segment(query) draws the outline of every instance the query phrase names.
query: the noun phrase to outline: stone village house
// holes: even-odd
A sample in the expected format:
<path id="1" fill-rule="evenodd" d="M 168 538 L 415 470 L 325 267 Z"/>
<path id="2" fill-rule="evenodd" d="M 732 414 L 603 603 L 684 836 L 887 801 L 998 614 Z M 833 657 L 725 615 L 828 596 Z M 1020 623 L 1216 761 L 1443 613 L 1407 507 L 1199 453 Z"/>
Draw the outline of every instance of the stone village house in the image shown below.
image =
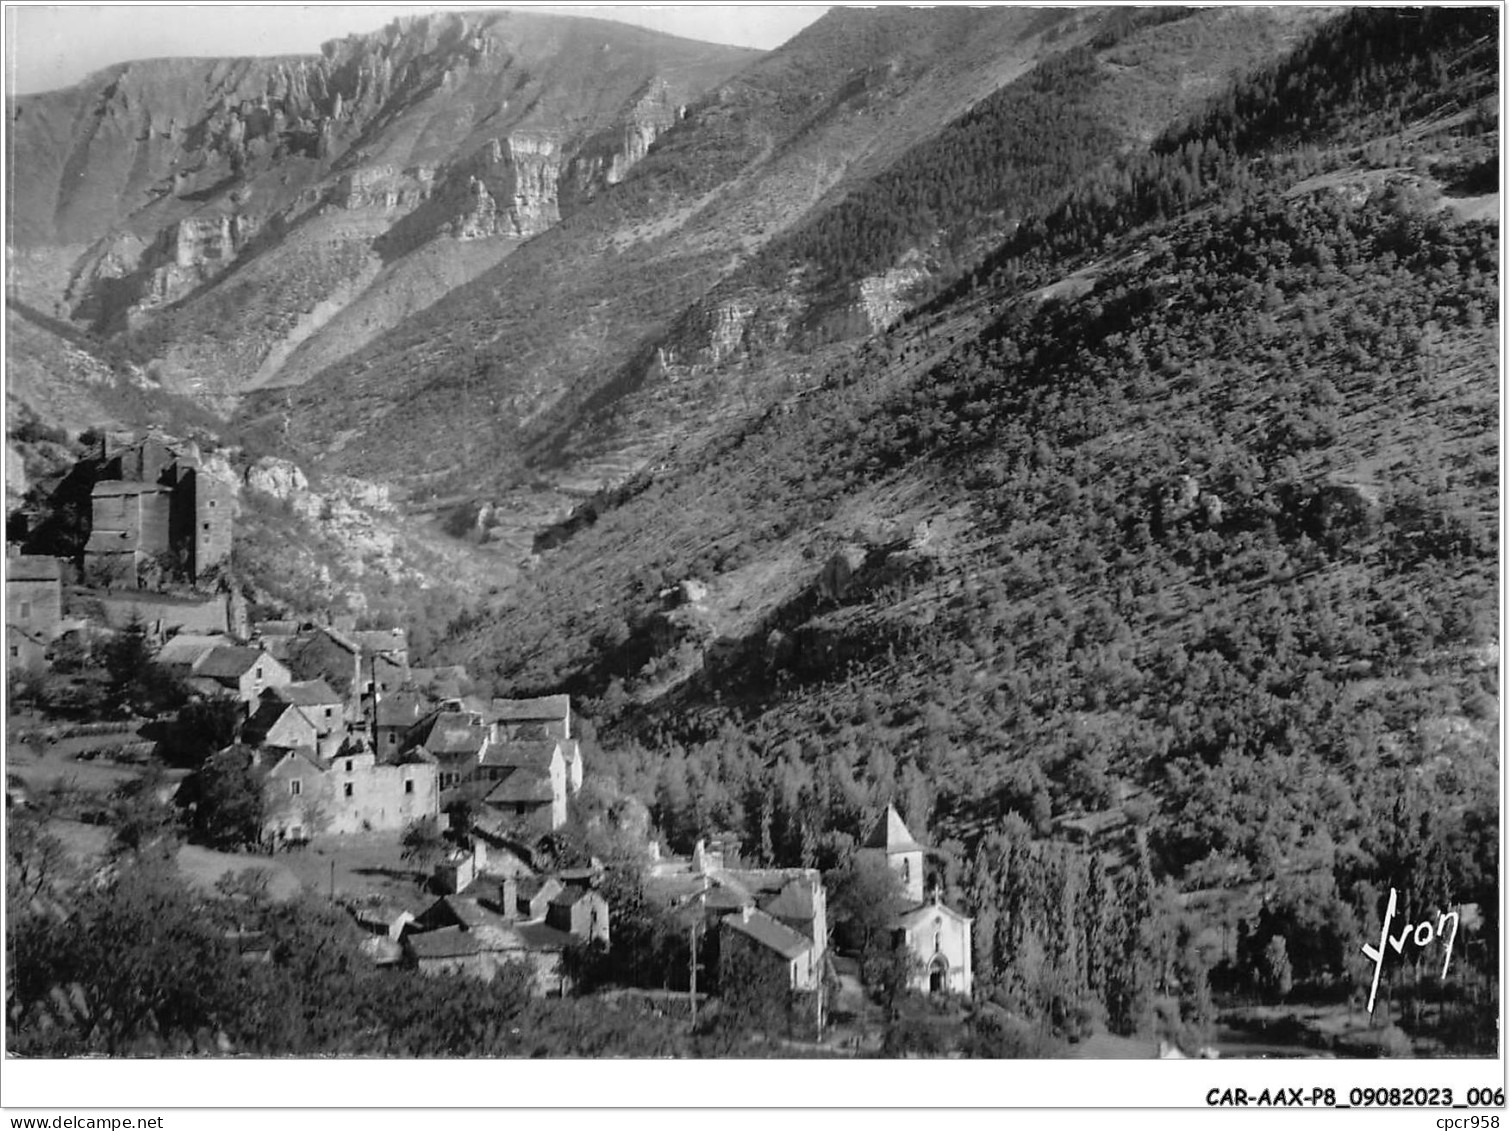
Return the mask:
<path id="1" fill-rule="evenodd" d="M 29 555 L 9 554 L 5 560 L 5 608 L 7 632 L 6 664 L 18 670 L 46 667 L 48 648 L 62 630 L 62 606 L 61 589 L 64 563 L 56 558 Z"/>
<path id="2" fill-rule="evenodd" d="M 257 754 L 266 771 L 267 811 L 264 835 L 273 841 L 306 839 L 312 835 L 402 830 L 417 819 L 440 816 L 439 792 L 434 762 L 416 751 L 381 761 L 368 747 L 348 746 L 332 758 L 321 758 L 310 746 L 287 749 L 265 746 Z"/>
<path id="3" fill-rule="evenodd" d="M 646 896 L 672 909 L 689 929 L 696 924 L 719 933 L 720 966 L 746 959 L 780 965 L 790 988 L 805 991 L 819 987 L 827 957 L 828 937 L 825 890 L 820 871 L 808 868 L 744 868 L 731 861 L 733 845 L 698 843 L 690 860 L 673 858 L 656 859 L 646 882 Z"/>

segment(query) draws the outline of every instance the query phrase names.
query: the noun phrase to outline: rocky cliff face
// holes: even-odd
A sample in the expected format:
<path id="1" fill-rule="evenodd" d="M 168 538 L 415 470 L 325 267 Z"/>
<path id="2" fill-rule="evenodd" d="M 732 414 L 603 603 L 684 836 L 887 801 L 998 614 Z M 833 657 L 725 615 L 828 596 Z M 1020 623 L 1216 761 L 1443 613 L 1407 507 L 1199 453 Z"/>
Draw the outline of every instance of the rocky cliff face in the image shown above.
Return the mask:
<path id="1" fill-rule="evenodd" d="M 514 135 L 493 139 L 461 166 L 456 182 L 465 176 L 464 209 L 450 228 L 459 239 L 478 239 L 501 234 L 523 239 L 543 231 L 559 221 L 558 186 L 562 164 L 562 146 L 556 138 L 549 136 Z"/>
<path id="2" fill-rule="evenodd" d="M 41 309 L 106 333 L 131 331 L 143 364 L 157 356 L 171 369 L 211 365 L 217 397 L 254 377 L 266 383 L 295 343 L 281 344 L 288 333 L 319 334 L 309 318 L 283 316 L 321 309 L 321 326 L 386 271 L 404 273 L 397 261 L 437 240 L 528 239 L 561 219 L 563 179 L 573 207 L 618 181 L 690 99 L 757 56 L 754 52 L 684 41 L 605 22 L 489 11 L 397 20 L 381 31 L 326 44 L 321 55 L 304 58 L 148 61 L 111 67 L 70 90 L 15 99 L 9 106 L 13 188 L 8 243 L 17 249 L 29 299 Z"/>

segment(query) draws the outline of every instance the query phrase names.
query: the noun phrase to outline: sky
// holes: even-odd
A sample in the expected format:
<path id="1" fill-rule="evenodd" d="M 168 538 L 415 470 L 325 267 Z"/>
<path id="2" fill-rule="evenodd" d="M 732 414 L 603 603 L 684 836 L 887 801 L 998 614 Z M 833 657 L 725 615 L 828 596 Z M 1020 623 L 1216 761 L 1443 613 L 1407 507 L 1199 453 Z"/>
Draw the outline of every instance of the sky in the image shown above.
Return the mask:
<path id="1" fill-rule="evenodd" d="M 767 49 L 780 45 L 827 10 L 824 6 L 775 4 L 728 6 L 701 4 L 659 5 L 537 5 L 463 2 L 439 5 L 231 4 L 135 5 L 7 5 L 5 9 L 4 84 L 7 95 L 64 88 L 111 64 L 134 59 L 174 56 L 211 57 L 317 53 L 323 41 L 378 30 L 396 17 L 469 8 L 532 7 L 539 11 L 615 19 L 690 38 Z"/>

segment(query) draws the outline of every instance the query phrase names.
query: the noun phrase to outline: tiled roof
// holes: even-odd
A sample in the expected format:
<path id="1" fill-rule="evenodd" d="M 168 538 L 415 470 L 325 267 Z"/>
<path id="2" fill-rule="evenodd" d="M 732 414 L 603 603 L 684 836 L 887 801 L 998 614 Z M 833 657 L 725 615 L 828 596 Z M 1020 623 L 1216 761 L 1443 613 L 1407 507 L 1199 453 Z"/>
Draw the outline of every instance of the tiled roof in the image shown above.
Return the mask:
<path id="1" fill-rule="evenodd" d="M 192 676 L 185 680 L 185 685 L 192 691 L 204 696 L 217 697 L 226 695 L 226 690 L 217 680 L 195 676 Z"/>
<path id="2" fill-rule="evenodd" d="M 376 760 L 376 764 L 397 766 L 406 765 L 437 765 L 437 760 L 434 756 L 419 748 L 410 748 L 392 753 L 385 751 L 379 752 Z"/>
<path id="3" fill-rule="evenodd" d="M 779 954 L 788 960 L 793 959 L 812 948 L 813 942 L 760 910 L 753 910 L 747 916 L 740 914 L 727 916 L 721 921 L 724 926 L 747 936 L 761 945 Z"/>
<path id="4" fill-rule="evenodd" d="M 276 635 L 259 638 L 258 643 L 267 654 L 287 664 L 297 652 L 300 638 L 296 636 L 289 636 Z"/>
<path id="5" fill-rule="evenodd" d="M 518 886 L 517 890 L 519 898 L 530 901 L 543 892 L 547 901 L 552 899 L 565 888 L 558 879 L 551 877 L 543 879 L 537 877 L 525 877 L 517 880 Z"/>
<path id="6" fill-rule="evenodd" d="M 378 905 L 358 908 L 355 912 L 357 922 L 367 925 L 390 927 L 394 923 L 405 917 L 412 921 L 414 917 L 409 911 L 389 904 Z"/>
<path id="7" fill-rule="evenodd" d="M 54 557 L 34 555 L 19 555 L 5 559 L 4 573 L 7 580 L 22 581 L 57 581 L 62 577 L 60 560 Z"/>
<path id="8" fill-rule="evenodd" d="M 418 960 L 467 957 L 479 954 L 482 949 L 476 937 L 459 927 L 448 927 L 430 931 L 405 934 L 404 944 Z"/>
<path id="9" fill-rule="evenodd" d="M 936 903 L 929 901 L 901 912 L 896 921 L 899 926 L 911 928 L 930 919 L 936 912 L 948 918 L 963 922 L 972 922 L 971 918 L 940 903 Z"/>
<path id="10" fill-rule="evenodd" d="M 550 951 L 563 950 L 576 944 L 578 940 L 569 933 L 551 927 L 542 922 L 516 923 L 513 929 L 515 935 L 526 949 L 537 951 Z"/>
<path id="11" fill-rule="evenodd" d="M 473 725 L 470 715 L 440 711 L 420 723 L 416 741 L 434 754 L 472 754 L 478 752 L 488 737 L 488 728 Z"/>
<path id="12" fill-rule="evenodd" d="M 192 665 L 214 648 L 229 646 L 229 638 L 222 635 L 201 635 L 181 633 L 171 638 L 164 644 L 155 657 L 155 662 L 161 665 Z"/>
<path id="13" fill-rule="evenodd" d="M 217 679 L 238 679 L 263 658 L 265 654 L 257 649 L 246 647 L 222 647 L 210 650 L 193 669 L 193 674 L 198 677 Z"/>
<path id="14" fill-rule="evenodd" d="M 483 766 L 510 766 L 544 772 L 548 772 L 559 744 L 556 740 L 526 742 L 518 741 L 506 742 L 490 746 L 478 763 Z"/>
<path id="15" fill-rule="evenodd" d="M 270 690 L 284 702 L 304 707 L 340 706 L 344 700 L 335 693 L 323 679 L 293 682 Z"/>
<path id="16" fill-rule="evenodd" d="M 548 776 L 542 776 L 539 772 L 526 769 L 516 769 L 494 787 L 484 798 L 487 803 L 500 804 L 549 803 L 555 800 L 554 788 Z"/>
<path id="17" fill-rule="evenodd" d="M 570 710 L 570 697 L 565 694 L 529 699 L 510 699 L 494 698 L 490 704 L 491 714 L 500 721 L 537 721 L 566 719 Z"/>
<path id="18" fill-rule="evenodd" d="M 376 725 L 384 727 L 405 726 L 416 723 L 426 708 L 427 702 L 422 696 L 409 692 L 397 692 L 380 697 L 375 708 Z"/>
<path id="19" fill-rule="evenodd" d="M 811 920 L 815 915 L 814 889 L 809 884 L 798 881 L 792 881 L 785 886 L 776 897 L 763 905 L 762 910 L 774 917 L 782 919 Z"/>
<path id="20" fill-rule="evenodd" d="M 480 927 L 489 925 L 496 917 L 484 909 L 474 900 L 452 896 L 445 896 L 437 902 L 446 910 L 452 918 L 469 930 L 474 930 Z"/>
<path id="21" fill-rule="evenodd" d="M 243 726 L 243 741 L 251 745 L 260 745 L 272 729 L 287 711 L 299 712 L 292 704 L 263 700 Z M 307 724 L 309 720 L 305 716 L 299 715 Z"/>
<path id="22" fill-rule="evenodd" d="M 865 848 L 883 849 L 889 854 L 926 851 L 923 847 L 915 841 L 894 806 L 888 806 L 887 812 L 877 822 L 863 844 Z"/>
<path id="23" fill-rule="evenodd" d="M 298 746 L 288 749 L 264 748 L 260 763 L 270 772 L 276 771 L 291 761 L 303 761 L 319 772 L 325 772 L 329 767 L 322 765 L 313 747 Z"/>

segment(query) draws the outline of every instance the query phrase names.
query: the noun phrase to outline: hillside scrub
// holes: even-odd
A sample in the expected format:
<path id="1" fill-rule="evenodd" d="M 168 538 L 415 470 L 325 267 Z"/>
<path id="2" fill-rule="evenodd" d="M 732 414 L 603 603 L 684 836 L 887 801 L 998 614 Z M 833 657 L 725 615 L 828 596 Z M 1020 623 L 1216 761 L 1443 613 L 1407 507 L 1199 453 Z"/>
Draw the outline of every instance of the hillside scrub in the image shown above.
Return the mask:
<path id="1" fill-rule="evenodd" d="M 696 455 L 560 549 L 505 615 L 451 646 L 513 686 L 596 696 L 609 767 L 675 844 L 709 827 L 733 829 L 777 863 L 811 862 L 821 829 L 858 835 L 877 806 L 895 798 L 914 831 L 946 849 L 938 876 L 973 915 L 999 910 L 997 899 L 967 894 L 964 860 L 1014 813 L 1041 837 L 1081 814 L 1120 819 L 1119 856 L 1145 841 L 1152 875 L 1188 893 L 1211 883 L 1258 891 L 1295 907 L 1312 873 L 1328 878 L 1319 922 L 1370 921 L 1391 886 L 1429 907 L 1464 901 L 1492 907 L 1497 880 L 1495 720 L 1497 231 L 1457 220 L 1397 178 L 1358 194 L 1295 187 L 1338 156 L 1252 164 L 1224 148 L 1220 129 L 1149 159 L 1166 203 L 1149 211 L 1130 180 L 1090 225 L 1103 263 L 1077 295 L 1025 297 L 1012 273 L 983 273 L 971 300 L 986 318 L 980 333 L 936 365 L 909 364 L 952 310 L 945 302 L 831 370 L 819 388 Z M 769 556 L 802 550 L 814 576 L 847 500 L 903 483 L 969 515 L 970 539 L 928 576 L 902 577 L 828 606 L 795 581 L 763 623 L 798 641 L 797 661 L 764 650 L 764 628 L 718 654 L 666 622 L 657 594 L 685 577 L 719 578 Z M 1278 994 L 1271 926 L 1247 923 L 1264 944 L 1226 950 L 1218 981 L 1229 993 Z M 1285 992 L 1325 996 L 1348 982 L 1347 964 L 1332 948 L 1296 938 Z M 1472 984 L 1467 974 L 1432 1021 L 1415 1006 L 1408 1025 L 1472 1046 L 1486 1037 Z M 1313 109 L 1335 137 L 1352 137 L 1376 110 L 1344 90 Z M 1427 41 L 1427 61 L 1478 34 L 1468 18 Z M 1374 13 L 1347 17 L 1321 36 L 1380 38 Z M 801 658 L 820 622 L 835 659 Z M 699 674 L 659 699 L 668 663 Z M 1410 95 L 1403 113 L 1431 113 L 1442 99 Z M 1037 283 L 1053 274 L 1053 247 L 1041 245 Z M 1420 1000 L 1401 974 L 1396 1001 Z"/>

